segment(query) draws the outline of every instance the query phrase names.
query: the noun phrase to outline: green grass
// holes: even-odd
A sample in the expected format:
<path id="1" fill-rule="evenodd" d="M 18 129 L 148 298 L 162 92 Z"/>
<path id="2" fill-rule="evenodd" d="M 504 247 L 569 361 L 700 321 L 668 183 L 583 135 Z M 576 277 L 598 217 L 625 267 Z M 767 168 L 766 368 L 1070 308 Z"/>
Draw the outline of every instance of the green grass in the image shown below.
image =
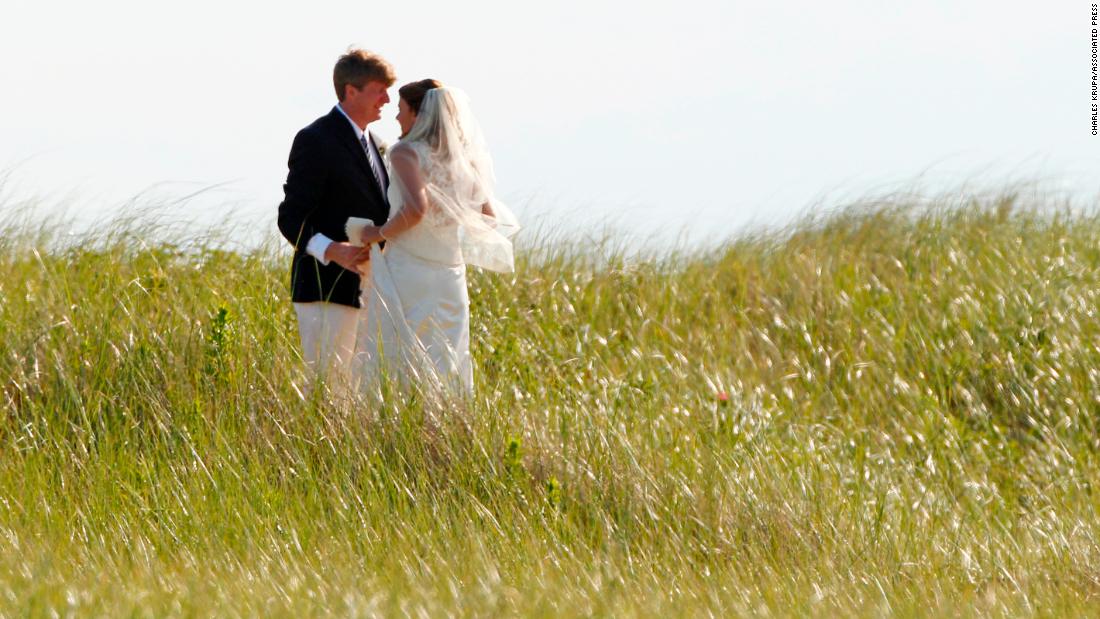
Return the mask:
<path id="1" fill-rule="evenodd" d="M 238 253 L 217 249 L 226 233 L 213 231 L 192 244 L 141 241 L 172 236 L 141 217 L 102 223 L 92 235 L 66 241 L 56 224 L 0 209 L 0 323 L 0 615 L 268 616 L 337 615 L 610 616 L 728 615 L 1075 616 L 1095 613 L 1100 601 L 1100 216 L 1057 208 L 1042 197 L 945 195 L 868 201 L 781 231 L 742 236 L 704 252 L 655 252 L 640 260 L 608 243 L 525 240 L 514 276 L 470 272 L 477 397 L 447 406 L 424 398 L 343 403 L 301 398 L 296 328 L 287 293 L 286 250 L 278 241 Z"/>

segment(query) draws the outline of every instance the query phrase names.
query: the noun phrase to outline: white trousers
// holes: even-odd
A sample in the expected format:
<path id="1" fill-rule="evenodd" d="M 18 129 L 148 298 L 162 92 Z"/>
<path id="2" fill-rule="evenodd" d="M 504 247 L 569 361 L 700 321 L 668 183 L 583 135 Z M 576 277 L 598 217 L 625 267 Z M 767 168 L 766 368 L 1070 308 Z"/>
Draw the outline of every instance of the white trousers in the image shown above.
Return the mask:
<path id="1" fill-rule="evenodd" d="M 331 385 L 350 387 L 353 383 L 352 366 L 360 322 L 366 310 L 329 302 L 293 303 L 298 320 L 303 359 L 306 365 L 308 379 L 311 384 L 318 376 Z M 369 262 L 363 262 L 359 267 L 363 287 L 369 289 L 371 271 Z"/>
<path id="2" fill-rule="evenodd" d="M 303 356 L 310 381 L 319 375 L 328 382 L 343 381 L 349 378 L 350 365 L 354 351 L 361 310 L 343 305 L 325 302 L 293 303 L 297 315 Z"/>

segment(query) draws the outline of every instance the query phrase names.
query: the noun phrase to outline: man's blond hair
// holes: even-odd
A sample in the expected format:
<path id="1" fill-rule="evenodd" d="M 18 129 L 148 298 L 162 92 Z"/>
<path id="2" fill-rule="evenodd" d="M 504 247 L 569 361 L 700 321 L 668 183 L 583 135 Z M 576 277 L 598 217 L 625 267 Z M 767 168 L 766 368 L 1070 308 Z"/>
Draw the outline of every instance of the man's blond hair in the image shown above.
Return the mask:
<path id="1" fill-rule="evenodd" d="M 336 63 L 333 73 L 333 80 L 338 100 L 343 101 L 347 85 L 351 85 L 358 89 L 363 88 L 368 82 L 375 81 L 383 83 L 389 88 L 396 82 L 396 76 L 392 67 L 387 61 L 380 56 L 371 52 L 356 48 L 350 48 L 347 53 L 341 56 Z"/>

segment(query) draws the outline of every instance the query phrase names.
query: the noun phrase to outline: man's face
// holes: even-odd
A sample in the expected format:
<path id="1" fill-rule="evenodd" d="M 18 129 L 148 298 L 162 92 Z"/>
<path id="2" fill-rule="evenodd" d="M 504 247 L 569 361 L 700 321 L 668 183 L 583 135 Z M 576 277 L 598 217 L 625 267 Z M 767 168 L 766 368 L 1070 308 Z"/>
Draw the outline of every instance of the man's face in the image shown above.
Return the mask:
<path id="1" fill-rule="evenodd" d="M 374 81 L 366 83 L 361 90 L 352 85 L 347 86 L 346 91 L 345 104 L 356 111 L 358 116 L 364 119 L 368 124 L 380 118 L 382 107 L 390 101 L 387 91 L 388 87 L 385 83 Z"/>

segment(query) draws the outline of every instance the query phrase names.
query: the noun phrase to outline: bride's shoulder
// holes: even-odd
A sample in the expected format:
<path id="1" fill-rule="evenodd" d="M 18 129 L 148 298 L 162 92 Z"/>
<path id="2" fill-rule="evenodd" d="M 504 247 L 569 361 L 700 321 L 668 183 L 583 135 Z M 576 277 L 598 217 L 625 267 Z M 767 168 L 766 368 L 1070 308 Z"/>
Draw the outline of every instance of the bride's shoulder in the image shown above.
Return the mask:
<path id="1" fill-rule="evenodd" d="M 390 160 L 394 163 L 402 163 L 419 166 L 425 159 L 425 153 L 421 143 L 417 142 L 399 142 L 390 149 Z"/>
<path id="2" fill-rule="evenodd" d="M 391 150 L 395 154 L 400 153 L 407 156 L 418 158 L 423 156 L 427 145 L 419 141 L 401 141 L 394 145 Z"/>

